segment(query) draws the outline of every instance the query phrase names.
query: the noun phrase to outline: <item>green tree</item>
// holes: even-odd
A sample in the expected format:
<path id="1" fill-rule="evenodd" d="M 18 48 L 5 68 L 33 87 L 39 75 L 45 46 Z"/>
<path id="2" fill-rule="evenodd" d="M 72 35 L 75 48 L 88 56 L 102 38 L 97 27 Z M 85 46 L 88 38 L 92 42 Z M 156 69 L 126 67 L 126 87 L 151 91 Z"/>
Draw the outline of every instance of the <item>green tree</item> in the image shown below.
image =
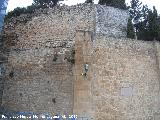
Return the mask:
<path id="1" fill-rule="evenodd" d="M 160 16 L 158 16 L 157 20 L 159 28 L 158 26 L 158 35 L 156 39 L 159 41 L 160 41 Z"/>
<path id="2" fill-rule="evenodd" d="M 12 11 L 8 12 L 8 13 L 5 17 L 5 21 L 9 20 L 11 17 L 16 17 L 22 14 L 30 13 L 30 14 L 34 12 L 36 8 L 37 9 L 42 8 L 52 7 L 58 4 L 59 1 L 64 1 L 62 0 L 33 0 L 33 4 L 32 5 L 27 7 L 28 8 L 22 8 L 18 7 L 16 8 Z"/>
<path id="3" fill-rule="evenodd" d="M 155 7 L 153 7 L 153 10 L 148 9 L 148 7 L 143 5 L 142 7 L 137 6 L 137 4 L 133 4 L 136 5 L 131 7 L 135 9 L 130 9 L 131 13 L 130 11 L 130 16 L 132 20 L 132 23 L 134 23 L 134 28 L 136 28 L 136 35 L 138 39 L 147 40 L 151 40 L 158 39 L 159 41 L 160 37 L 160 23 L 158 19 L 158 16 L 157 11 Z M 134 1 L 136 0 L 131 0 Z M 140 5 L 139 3 L 138 5 Z M 127 32 L 129 32 L 128 30 Z M 137 9 L 138 8 L 140 9 Z"/>
<path id="4" fill-rule="evenodd" d="M 144 39 L 149 38 L 148 35 L 148 27 L 147 29 L 148 23 L 148 15 L 150 10 L 149 10 L 147 5 L 143 5 L 141 4 L 143 3 L 138 0 L 132 0 L 131 2 L 131 6 L 129 6 L 130 17 L 133 24 L 135 30 L 135 34 L 138 39 L 142 39 L 146 40 Z"/>
<path id="5" fill-rule="evenodd" d="M 152 40 L 157 39 L 158 35 L 159 28 L 158 17 L 157 11 L 155 7 L 153 7 L 153 11 L 150 10 L 148 16 L 148 32 L 150 36 L 150 40 Z"/>
<path id="6" fill-rule="evenodd" d="M 93 0 L 86 0 L 85 3 L 93 3 Z"/>
<path id="7" fill-rule="evenodd" d="M 127 30 L 127 37 L 132 39 L 136 38 L 135 37 L 134 27 L 132 23 L 132 19 L 130 18 L 128 19 Z"/>
<path id="8" fill-rule="evenodd" d="M 148 40 L 149 37 L 148 32 L 147 24 L 147 20 L 143 20 L 145 21 L 141 21 L 133 26 L 137 27 L 136 28 L 136 31 L 137 39 L 146 40 Z"/>
<path id="9" fill-rule="evenodd" d="M 64 1 L 62 0 L 33 0 L 33 4 L 37 6 L 40 6 L 42 8 L 53 7 L 57 5 L 59 1 Z"/>
<path id="10" fill-rule="evenodd" d="M 138 0 L 132 0 L 131 2 L 131 6 L 129 8 L 130 16 L 132 20 L 133 23 L 135 24 L 139 22 L 141 17 L 142 17 L 142 2 L 141 2 Z"/>
<path id="11" fill-rule="evenodd" d="M 111 3 L 111 0 L 99 0 L 98 4 L 103 5 L 105 5 Z"/>
<path id="12" fill-rule="evenodd" d="M 98 4 L 110 6 L 122 9 L 126 9 L 126 7 L 125 0 L 99 0 Z"/>

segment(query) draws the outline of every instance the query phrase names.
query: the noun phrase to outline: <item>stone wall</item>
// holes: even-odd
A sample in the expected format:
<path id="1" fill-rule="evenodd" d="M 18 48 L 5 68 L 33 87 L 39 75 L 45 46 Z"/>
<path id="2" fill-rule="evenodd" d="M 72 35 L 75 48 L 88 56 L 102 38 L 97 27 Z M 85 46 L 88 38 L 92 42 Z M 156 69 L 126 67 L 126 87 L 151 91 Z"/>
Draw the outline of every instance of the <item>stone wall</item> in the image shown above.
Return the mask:
<path id="1" fill-rule="evenodd" d="M 93 41 L 91 35 L 92 37 L 92 32 L 81 31 L 77 31 L 75 39 L 75 66 L 74 73 L 75 77 L 74 82 L 74 104 L 73 113 L 77 115 L 79 116 L 77 117 L 91 118 L 91 116 L 93 116 L 93 102 L 91 91 L 93 90 L 91 89 L 92 83 L 92 72 L 91 68 L 92 64 L 92 60 L 93 56 L 92 57 L 93 49 Z M 85 74 L 85 66 L 87 63 L 89 70 L 86 74 L 86 76 L 82 74 Z"/>
<path id="2" fill-rule="evenodd" d="M 76 78 L 74 84 L 74 91 L 75 95 L 74 104 L 75 102 L 74 109 L 75 114 L 82 115 L 89 118 L 93 118 L 95 120 L 105 120 L 103 119 L 112 120 L 149 120 L 159 120 L 160 116 L 160 95 L 159 91 L 160 87 L 159 68 L 159 62 L 160 62 L 158 57 L 159 53 L 159 47 L 160 47 L 158 42 L 142 41 L 127 39 L 118 39 L 110 38 L 97 34 L 94 42 L 90 41 L 91 35 L 88 33 L 83 34 L 82 32 L 77 34 L 76 41 L 78 41 L 75 45 L 78 51 L 76 51 L 77 55 L 75 58 L 76 62 L 75 67 Z M 84 71 L 83 67 L 85 63 L 89 64 L 89 70 L 86 77 L 81 75 Z M 82 40 L 84 44 L 80 46 L 79 46 Z M 85 52 L 89 50 L 91 52 Z"/>
<path id="3" fill-rule="evenodd" d="M 48 10 L 43 10 L 35 16 L 25 15 L 21 15 L 20 17 L 14 18 L 4 26 L 5 43 L 5 47 L 8 52 L 8 63 L 6 63 L 6 72 L 2 102 L 2 106 L 10 110 L 15 111 L 46 112 L 58 114 L 76 114 L 88 118 L 92 118 L 95 120 L 140 120 L 159 120 L 160 114 L 160 108 L 159 79 L 160 81 L 159 72 L 160 54 L 159 50 L 160 46 L 158 42 L 141 41 L 126 39 L 126 34 L 125 30 L 127 23 L 127 12 L 122 10 L 91 4 L 85 4 L 70 7 L 64 6 Z M 84 73 L 84 65 L 89 64 L 89 69 L 85 77 Z"/>
<path id="4" fill-rule="evenodd" d="M 2 106 L 14 111 L 27 111 L 42 112 L 46 111 L 51 112 L 72 113 L 73 103 L 73 79 L 75 78 L 72 71 L 73 67 L 74 58 L 73 57 L 76 31 L 92 31 L 92 41 L 95 35 L 94 36 L 96 26 L 105 27 L 102 22 L 95 20 L 103 17 L 103 21 L 108 19 L 107 15 L 106 17 L 100 16 L 96 17 L 96 12 L 99 12 L 99 5 L 87 4 L 79 5 L 70 7 L 66 6 L 56 7 L 52 9 L 37 10 L 34 14 L 25 14 L 20 16 L 16 18 L 12 18 L 7 22 L 5 24 L 4 29 L 5 43 L 5 47 L 9 52 L 8 58 L 8 62 L 6 65 L 6 75 L 3 94 Z M 105 8 L 106 7 L 102 8 L 110 12 L 106 15 L 112 14 L 112 10 L 119 13 L 122 10 L 114 9 L 109 7 Z M 102 28 L 101 32 L 102 34 L 104 30 Z M 109 30 L 106 26 L 105 30 Z M 122 13 L 120 16 L 122 17 Z"/>
<path id="5" fill-rule="evenodd" d="M 34 49 L 17 52 L 18 51 L 12 51 L 8 59 L 7 70 L 6 74 L 7 74 L 4 86 L 5 86 L 3 93 L 2 106 L 8 109 L 15 111 L 23 111 L 42 112 L 59 113 L 63 114 L 66 113 L 71 114 L 72 112 L 73 86 L 72 82 L 73 80 L 72 63 L 71 62 L 67 60 L 69 56 L 72 53 L 68 52 L 69 53 L 65 52 L 65 54 L 59 54 L 55 55 L 55 51 L 59 51 L 55 49 L 49 49 L 45 48 L 43 49 Z"/>
<path id="6" fill-rule="evenodd" d="M 44 47 L 49 47 L 54 48 L 58 46 L 63 46 L 61 45 L 66 44 L 66 46 L 72 46 L 73 40 L 75 36 L 76 30 L 89 31 L 87 30 L 94 31 L 94 21 L 95 23 L 94 14 L 95 16 L 94 10 L 94 6 L 92 5 L 80 5 L 78 6 L 72 6 L 70 7 L 66 6 L 58 7 L 54 9 L 50 9 L 42 10 L 42 13 L 35 12 L 34 16 L 24 15 L 22 15 L 14 19 L 11 19 L 10 22 L 6 23 L 4 30 L 5 32 L 5 36 L 9 37 L 6 44 L 14 48 L 21 49 L 39 48 Z"/>
<path id="7" fill-rule="evenodd" d="M 159 90 L 160 86 L 159 82 L 160 82 L 158 65 L 156 59 L 157 59 L 155 47 L 153 42 L 149 42 L 139 41 L 127 39 L 119 39 L 107 38 L 103 36 L 98 36 L 97 34 L 97 38 L 94 44 L 94 48 L 95 52 L 93 56 L 94 56 L 93 66 L 94 70 L 93 75 L 94 75 L 93 80 L 93 96 L 95 108 L 95 119 L 100 120 L 104 119 L 111 120 L 115 119 L 116 120 L 138 120 L 142 119 L 146 120 L 149 119 L 153 120 L 158 120 L 160 111 L 160 97 Z"/>

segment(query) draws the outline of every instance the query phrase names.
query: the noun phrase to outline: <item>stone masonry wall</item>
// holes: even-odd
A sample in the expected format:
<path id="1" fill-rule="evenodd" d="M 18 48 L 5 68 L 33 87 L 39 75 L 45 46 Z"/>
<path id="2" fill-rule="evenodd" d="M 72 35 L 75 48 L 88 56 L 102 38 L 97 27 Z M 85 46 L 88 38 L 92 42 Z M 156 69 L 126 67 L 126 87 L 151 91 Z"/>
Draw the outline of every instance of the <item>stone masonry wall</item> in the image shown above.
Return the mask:
<path id="1" fill-rule="evenodd" d="M 93 72 L 92 76 L 93 83 L 92 88 L 94 109 L 95 111 L 94 118 L 97 120 L 105 120 L 103 119 L 112 120 L 142 120 L 140 119 L 147 120 L 159 120 L 160 116 L 160 94 L 159 92 L 160 88 L 160 84 L 159 71 L 157 61 L 156 50 L 153 42 L 149 42 L 141 41 L 126 39 L 115 39 L 97 35 L 94 43 L 93 66 Z"/>
<path id="2" fill-rule="evenodd" d="M 67 57 L 69 57 L 70 52 L 63 54 L 59 54 L 55 57 L 55 49 L 50 49 L 44 48 L 46 49 L 34 49 L 22 51 L 18 52 L 14 51 L 10 54 L 7 67 L 7 74 L 4 86 L 5 86 L 3 93 L 2 106 L 10 110 L 17 111 L 21 111 L 42 112 L 59 113 L 63 114 L 66 113 L 71 114 L 72 112 L 73 87 L 72 80 L 73 80 L 72 65 L 67 59 Z"/>
<path id="3" fill-rule="evenodd" d="M 6 75 L 3 94 L 2 106 L 10 110 L 17 111 L 45 112 L 60 114 L 72 114 L 73 108 L 73 82 L 74 76 L 73 76 L 74 54 L 74 42 L 73 40 L 75 36 L 76 30 L 93 30 L 94 17 L 93 6 L 89 5 L 84 6 L 74 6 L 70 8 L 62 7 L 55 10 L 48 10 L 47 13 L 38 15 L 34 17 L 29 21 L 25 22 L 21 22 L 19 19 L 24 17 L 20 16 L 19 18 L 13 19 L 13 21 L 5 25 L 5 36 L 7 36 L 6 43 L 6 48 L 10 48 L 10 52 L 8 58 L 8 62 L 6 65 Z"/>
<path id="4" fill-rule="evenodd" d="M 77 31 L 75 39 L 75 62 L 74 77 L 75 75 L 74 84 L 74 104 L 73 113 L 77 115 L 79 116 L 77 117 L 84 117 L 84 119 L 88 119 L 92 117 L 94 113 L 93 110 L 93 106 L 92 90 L 92 68 L 91 70 L 93 55 L 92 57 L 93 49 L 93 41 L 91 35 L 92 37 L 92 32 L 88 31 Z M 81 74 L 85 73 L 85 64 L 88 64 L 89 68 L 88 73 L 87 71 L 86 76 Z"/>
<path id="5" fill-rule="evenodd" d="M 159 62 L 159 47 L 160 47 L 158 42 L 154 42 L 126 39 L 119 39 L 109 38 L 105 36 L 97 34 L 94 41 L 91 40 L 91 34 L 89 33 L 78 32 L 76 35 L 76 43 L 75 70 L 75 74 L 76 78 L 74 81 L 74 113 L 87 118 L 95 120 L 160 120 L 160 96 L 159 89 L 160 91 Z M 81 75 L 84 71 L 84 66 L 86 63 L 90 66 L 86 77 Z"/>
<path id="6" fill-rule="evenodd" d="M 6 70 L 2 102 L 2 106 L 10 110 L 17 111 L 44 112 L 66 114 L 77 114 L 95 120 L 160 120 L 160 96 L 159 92 L 160 84 L 159 69 L 160 57 L 159 50 L 160 46 L 158 42 L 154 42 L 138 41 L 125 38 L 126 34 L 125 30 L 127 23 L 127 19 L 128 15 L 126 11 L 98 5 L 86 4 L 68 7 L 64 6 L 55 8 L 56 9 L 45 10 L 37 15 L 31 17 L 27 15 L 22 15 L 12 20 L 4 26 L 5 46 L 8 52 L 8 63 L 6 63 Z M 89 69 L 86 76 L 83 75 L 85 63 L 89 65 Z M 25 20 L 27 16 L 27 21 Z"/>
<path id="7" fill-rule="evenodd" d="M 46 9 L 37 11 L 31 15 L 29 14 L 22 15 L 16 18 L 12 18 L 9 22 L 6 22 L 4 28 L 5 43 L 5 47 L 9 53 L 8 58 L 8 62 L 6 65 L 6 75 L 3 94 L 2 105 L 6 108 L 15 111 L 24 111 L 43 112 L 45 111 L 59 113 L 72 113 L 73 105 L 73 81 L 75 78 L 73 74 L 74 54 L 74 47 L 75 41 L 76 31 L 92 31 L 91 39 L 94 40 L 94 36 L 96 25 L 100 25 L 99 28 L 104 27 L 106 23 L 102 23 L 101 21 L 96 21 L 102 18 L 96 17 L 96 12 L 99 12 L 99 5 L 87 4 L 79 5 L 70 7 L 66 6 L 56 7 L 52 9 Z M 108 7 L 104 9 L 112 11 L 119 13 L 121 10 L 115 9 Z M 109 19 L 105 15 L 102 20 Z M 126 35 L 122 35 L 116 34 L 120 37 L 124 37 Z M 104 29 L 101 29 L 101 33 L 103 33 Z M 126 13 L 124 10 L 123 12 L 126 17 Z M 110 29 L 106 27 L 105 31 Z M 119 17 L 124 15 L 118 14 Z M 107 15 L 113 14 L 109 12 Z"/>

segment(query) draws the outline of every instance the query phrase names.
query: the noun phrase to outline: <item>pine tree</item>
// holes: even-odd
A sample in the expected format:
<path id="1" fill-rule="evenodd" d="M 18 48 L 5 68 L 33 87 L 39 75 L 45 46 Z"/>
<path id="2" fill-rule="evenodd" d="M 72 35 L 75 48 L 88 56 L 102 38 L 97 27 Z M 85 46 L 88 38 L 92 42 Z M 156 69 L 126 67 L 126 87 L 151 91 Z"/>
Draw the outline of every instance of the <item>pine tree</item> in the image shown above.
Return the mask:
<path id="1" fill-rule="evenodd" d="M 54 7 L 52 6 L 58 5 L 56 4 L 60 1 L 64 1 L 62 0 L 33 0 L 33 4 L 37 6 L 39 6 L 43 8 L 50 7 Z"/>
<path id="2" fill-rule="evenodd" d="M 86 0 L 85 3 L 93 3 L 93 0 Z"/>
<path id="3" fill-rule="evenodd" d="M 140 19 L 142 16 L 141 12 L 142 10 L 142 2 L 141 2 L 138 0 L 132 0 L 131 3 L 131 5 L 129 9 L 130 15 L 131 18 L 134 24 L 138 23 Z"/>
<path id="4" fill-rule="evenodd" d="M 125 0 L 99 0 L 98 4 L 110 6 L 122 9 L 126 9 L 126 7 Z"/>
<path id="5" fill-rule="evenodd" d="M 158 36 L 159 25 L 158 22 L 158 16 L 157 11 L 155 7 L 153 7 L 153 11 L 150 10 L 148 16 L 148 31 L 150 36 L 150 40 L 153 40 L 157 38 Z"/>
<path id="6" fill-rule="evenodd" d="M 160 41 L 160 17 L 159 15 L 157 19 L 158 27 L 158 35 L 156 39 L 156 40 Z"/>
<path id="7" fill-rule="evenodd" d="M 137 38 L 140 39 L 141 39 L 145 40 L 149 38 L 148 33 L 148 27 L 147 29 L 148 21 L 148 17 L 147 17 L 149 13 L 149 10 L 147 5 L 143 5 L 141 4 L 143 3 L 138 0 L 132 0 L 131 3 L 131 5 L 129 9 L 131 20 L 132 18 L 132 22 L 134 26 L 134 28 L 136 31 L 135 33 Z"/>
<path id="8" fill-rule="evenodd" d="M 113 0 L 99 0 L 98 4 L 103 5 L 107 5 L 111 4 L 111 1 Z"/>
<path id="9" fill-rule="evenodd" d="M 128 19 L 127 30 L 127 37 L 132 39 L 136 38 L 135 37 L 134 27 L 132 23 L 132 19 L 130 18 Z"/>

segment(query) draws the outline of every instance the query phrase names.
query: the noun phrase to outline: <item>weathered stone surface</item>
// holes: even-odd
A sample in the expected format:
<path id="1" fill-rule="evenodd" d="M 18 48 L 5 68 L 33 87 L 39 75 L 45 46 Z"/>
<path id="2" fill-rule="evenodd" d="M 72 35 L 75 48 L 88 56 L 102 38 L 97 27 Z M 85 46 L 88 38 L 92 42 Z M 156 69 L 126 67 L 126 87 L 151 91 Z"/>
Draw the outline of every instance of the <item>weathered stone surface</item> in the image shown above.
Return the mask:
<path id="1" fill-rule="evenodd" d="M 101 34 L 103 34 L 108 37 L 123 38 L 127 37 L 126 36 L 126 28 L 128 20 L 129 14 L 127 11 L 111 7 L 108 6 L 96 5 L 96 33 Z"/>
<path id="2" fill-rule="evenodd" d="M 25 111 L 40 112 L 59 113 L 63 114 L 66 113 L 70 114 L 72 113 L 73 85 L 72 83 L 73 79 L 72 68 L 72 64 L 66 61 L 64 61 L 64 57 L 58 56 L 56 61 L 53 61 L 53 55 L 51 50 L 47 49 L 41 49 L 37 50 L 29 50 L 23 51 L 18 53 L 14 51 L 10 54 L 8 63 L 7 68 L 7 78 L 5 81 L 5 87 L 3 93 L 3 101 L 2 106 L 6 107 L 8 109 L 15 111 Z"/>
<path id="3" fill-rule="evenodd" d="M 128 39 L 119 39 L 109 38 L 105 36 L 96 34 L 96 39 L 93 43 L 90 39 L 92 37 L 86 37 L 87 33 L 83 34 L 83 32 L 78 32 L 76 35 L 76 41 L 75 46 L 76 50 L 75 63 L 75 74 L 76 78 L 74 81 L 74 113 L 80 115 L 80 116 L 84 115 L 85 117 L 92 118 L 95 120 L 136 120 L 145 119 L 158 120 L 160 112 L 160 97 L 159 90 L 160 86 L 159 81 L 160 80 L 159 75 L 158 60 L 157 60 L 159 52 L 156 51 L 159 49 L 159 43 L 156 43 L 152 42 L 140 41 Z M 89 65 L 89 70 L 86 77 L 79 74 L 84 73 L 83 67 L 87 62 Z M 90 57 L 92 58 L 88 61 L 86 61 Z M 86 54 L 89 49 L 91 51 Z"/>
<path id="4" fill-rule="evenodd" d="M 110 120 L 126 120 L 155 119 L 156 114 L 160 112 L 160 105 L 159 97 L 160 99 L 159 88 L 160 87 L 159 80 L 160 80 L 159 75 L 159 70 L 157 67 L 156 55 L 156 51 L 153 42 L 149 42 L 139 41 L 127 39 L 123 40 L 124 39 L 117 39 L 109 38 L 102 36 L 101 37 L 97 35 L 97 37 L 94 48 L 95 52 L 93 55 L 93 83 L 93 87 L 92 91 L 93 95 L 95 110 L 94 118 L 97 120 L 101 120 L 105 119 Z"/>
<path id="5" fill-rule="evenodd" d="M 92 118 L 96 120 L 159 120 L 160 110 L 160 99 L 159 90 L 160 86 L 159 81 L 159 69 L 160 57 L 159 50 L 160 46 L 159 43 L 132 40 L 124 38 L 126 34 L 124 30 L 127 24 L 127 12 L 122 10 L 96 5 L 88 4 L 68 7 L 64 6 L 48 10 L 36 11 L 35 16 L 23 15 L 12 20 L 12 22 L 6 23 L 4 31 L 6 40 L 5 44 L 8 52 L 8 63 L 6 63 L 6 72 L 2 102 L 2 106 L 12 111 L 48 112 L 58 114 L 77 114 L 84 117 Z M 84 65 L 86 64 L 90 65 L 86 77 L 84 74 L 85 70 Z"/>

